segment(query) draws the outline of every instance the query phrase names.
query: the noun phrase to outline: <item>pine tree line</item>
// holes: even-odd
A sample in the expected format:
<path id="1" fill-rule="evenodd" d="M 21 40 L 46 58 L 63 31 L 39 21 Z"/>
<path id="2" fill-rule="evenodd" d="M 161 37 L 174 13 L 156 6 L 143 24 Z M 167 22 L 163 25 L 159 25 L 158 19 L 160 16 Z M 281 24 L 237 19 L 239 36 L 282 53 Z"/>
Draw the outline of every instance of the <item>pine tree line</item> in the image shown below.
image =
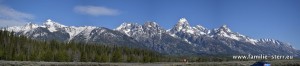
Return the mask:
<path id="1" fill-rule="evenodd" d="M 91 44 L 79 43 L 71 42 L 65 43 L 59 42 L 55 40 L 49 41 L 43 41 L 35 40 L 28 38 L 25 36 L 18 36 L 13 33 L 15 32 L 12 32 L 0 30 L 0 60 L 24 61 L 44 61 L 65 62 L 153 62 L 166 61 L 170 61 L 170 58 L 166 58 L 164 57 L 160 54 L 159 53 L 143 49 L 132 48 L 115 46 L 108 46 L 100 44 Z"/>
<path id="2" fill-rule="evenodd" d="M 73 41 L 66 43 L 60 42 L 55 40 L 47 41 L 34 40 L 21 35 L 15 35 L 14 32 L 4 31 L 6 30 L 0 30 L 0 60 L 24 61 L 44 61 L 65 62 L 182 62 L 184 58 L 191 62 L 207 62 L 218 61 L 216 62 L 229 61 L 233 59 L 226 57 L 226 55 L 209 57 L 207 56 L 183 56 L 163 55 L 159 53 L 148 50 L 135 48 L 122 47 L 118 46 L 107 46 L 107 44 L 95 44 L 77 43 Z"/>

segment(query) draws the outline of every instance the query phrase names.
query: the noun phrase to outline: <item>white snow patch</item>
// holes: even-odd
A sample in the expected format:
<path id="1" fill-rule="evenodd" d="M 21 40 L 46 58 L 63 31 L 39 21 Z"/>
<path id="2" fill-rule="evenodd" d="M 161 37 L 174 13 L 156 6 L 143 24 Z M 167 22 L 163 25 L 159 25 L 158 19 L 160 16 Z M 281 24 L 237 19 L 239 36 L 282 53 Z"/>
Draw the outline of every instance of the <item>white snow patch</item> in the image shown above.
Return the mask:
<path id="1" fill-rule="evenodd" d="M 50 27 L 47 29 L 51 32 L 53 32 L 57 31 L 56 28 L 52 27 Z"/>
<path id="2" fill-rule="evenodd" d="M 126 35 L 130 36 L 129 31 L 130 33 L 131 29 L 127 29 L 124 31 Z"/>
<path id="3" fill-rule="evenodd" d="M 186 39 L 183 40 L 187 42 L 190 44 L 193 44 L 191 42 Z"/>
<path id="4" fill-rule="evenodd" d="M 40 34 L 37 34 L 33 35 L 33 37 L 38 37 L 39 35 Z"/>
<path id="5" fill-rule="evenodd" d="M 186 18 L 182 18 L 178 21 L 181 23 L 187 22 Z"/>
<path id="6" fill-rule="evenodd" d="M 207 33 L 201 32 L 200 33 L 201 35 L 205 35 Z"/>
<path id="7" fill-rule="evenodd" d="M 90 39 L 90 35 L 91 31 L 95 29 L 96 27 L 91 26 L 87 26 L 84 31 L 81 31 L 85 34 L 84 35 L 87 39 L 85 40 L 89 40 Z"/>
<path id="8" fill-rule="evenodd" d="M 255 45 L 257 43 L 255 42 L 259 42 L 257 40 L 253 39 L 248 39 L 248 43 L 249 42 Z"/>
<path id="9" fill-rule="evenodd" d="M 69 41 L 73 39 L 74 37 L 80 33 L 86 28 L 88 27 L 78 27 L 72 26 L 70 27 L 65 28 L 66 32 L 68 33 L 70 38 L 69 37 Z"/>
<path id="10" fill-rule="evenodd" d="M 240 38 L 233 34 L 229 34 L 225 32 L 222 30 L 221 29 L 220 34 L 217 34 L 224 37 L 232 38 L 231 39 L 239 40 Z"/>
<path id="11" fill-rule="evenodd" d="M 45 32 L 42 33 L 33 35 L 33 37 L 44 36 L 48 33 L 43 33 Z"/>
<path id="12" fill-rule="evenodd" d="M 45 25 L 46 29 L 47 27 L 50 32 L 54 32 L 58 30 L 56 29 L 59 28 L 68 27 L 66 26 L 55 22 L 50 19 L 48 19 L 47 22 L 44 23 L 44 27 Z"/>
<path id="13" fill-rule="evenodd" d="M 194 30 L 189 29 L 185 32 L 189 33 L 194 34 Z"/>

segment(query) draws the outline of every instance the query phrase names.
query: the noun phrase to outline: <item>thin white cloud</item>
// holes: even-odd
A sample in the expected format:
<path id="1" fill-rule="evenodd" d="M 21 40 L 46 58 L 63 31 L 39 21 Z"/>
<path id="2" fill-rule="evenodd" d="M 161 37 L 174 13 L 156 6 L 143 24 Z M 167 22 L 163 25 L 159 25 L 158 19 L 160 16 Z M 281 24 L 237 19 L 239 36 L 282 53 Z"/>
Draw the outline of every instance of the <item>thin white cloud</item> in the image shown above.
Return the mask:
<path id="1" fill-rule="evenodd" d="M 75 8 L 74 6 L 74 11 L 78 13 L 89 15 L 96 16 L 114 16 L 119 14 L 119 11 L 118 10 L 105 7 L 99 6 L 76 6 Z"/>
<path id="2" fill-rule="evenodd" d="M 0 27 L 13 26 L 23 25 L 29 22 L 27 21 L 34 18 L 34 17 L 33 15 L 21 12 L 9 7 L 2 5 L 0 5 Z"/>

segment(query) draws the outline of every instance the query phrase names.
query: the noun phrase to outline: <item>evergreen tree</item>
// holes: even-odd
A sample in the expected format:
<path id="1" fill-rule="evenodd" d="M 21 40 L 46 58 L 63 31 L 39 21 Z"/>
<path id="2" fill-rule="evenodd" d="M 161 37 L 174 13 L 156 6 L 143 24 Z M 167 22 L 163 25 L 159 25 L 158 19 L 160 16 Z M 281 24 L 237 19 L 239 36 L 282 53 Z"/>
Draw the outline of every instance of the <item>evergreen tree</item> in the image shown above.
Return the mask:
<path id="1" fill-rule="evenodd" d="M 143 49 L 132 48 L 117 46 L 106 46 L 106 44 L 101 44 L 77 43 L 73 41 L 71 41 L 67 43 L 62 42 L 58 42 L 57 40 L 46 41 L 34 40 L 21 35 L 19 36 L 14 34 L 14 32 L 4 31 L 0 30 L 0 60 L 5 60 L 26 61 L 53 61 L 66 62 L 70 61 L 83 62 L 142 62 L 140 61 L 149 62 L 154 62 L 159 60 L 157 59 L 161 59 L 165 58 L 161 56 L 160 57 L 158 53 Z"/>
<path id="2" fill-rule="evenodd" d="M 112 58 L 112 62 L 122 62 L 122 53 L 120 49 L 116 48 L 117 49 L 113 52 L 112 56 L 113 54 Z"/>

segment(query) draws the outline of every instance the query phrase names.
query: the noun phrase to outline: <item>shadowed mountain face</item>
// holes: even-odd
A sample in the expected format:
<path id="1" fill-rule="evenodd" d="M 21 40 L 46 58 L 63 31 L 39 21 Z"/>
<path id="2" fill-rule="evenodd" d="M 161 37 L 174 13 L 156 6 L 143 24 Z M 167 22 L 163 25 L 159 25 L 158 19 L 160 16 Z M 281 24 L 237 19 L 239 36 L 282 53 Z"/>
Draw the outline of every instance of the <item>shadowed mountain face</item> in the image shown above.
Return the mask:
<path id="1" fill-rule="evenodd" d="M 135 23 L 124 23 L 122 24 L 114 30 L 102 27 L 88 26 L 79 27 L 62 25 L 58 23 L 51 20 L 47 20 L 43 25 L 40 25 L 29 23 L 23 26 L 19 26 L 9 27 L 5 30 L 13 31 L 18 35 L 24 35 L 34 39 L 43 40 L 53 40 L 53 39 L 64 42 L 71 42 L 69 41 L 88 43 L 95 43 L 111 45 L 116 45 L 123 46 L 144 48 L 153 50 L 164 54 L 181 55 L 213 55 L 226 54 L 230 55 L 237 54 L 271 54 L 288 55 L 292 55 L 296 56 L 300 54 L 298 50 L 296 50 L 290 45 L 281 41 L 272 39 L 254 39 L 249 37 L 232 31 L 225 25 L 215 29 L 208 29 L 200 25 L 194 27 L 190 26 L 186 18 L 182 18 L 178 22 L 172 29 L 166 30 L 161 27 L 157 23 L 153 22 L 147 22 L 142 25 Z"/>

